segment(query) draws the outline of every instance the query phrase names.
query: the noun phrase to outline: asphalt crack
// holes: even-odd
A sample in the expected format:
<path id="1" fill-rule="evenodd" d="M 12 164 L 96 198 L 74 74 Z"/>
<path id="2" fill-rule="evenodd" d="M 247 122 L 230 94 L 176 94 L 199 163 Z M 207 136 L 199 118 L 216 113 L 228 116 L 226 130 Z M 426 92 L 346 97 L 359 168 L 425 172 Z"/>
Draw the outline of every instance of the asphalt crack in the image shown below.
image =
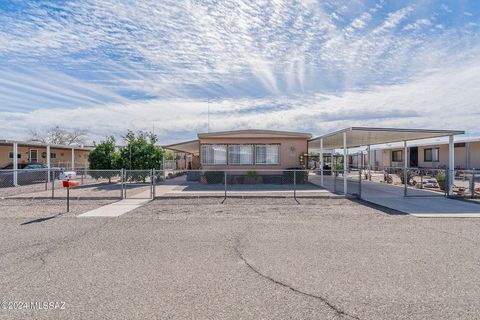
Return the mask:
<path id="1" fill-rule="evenodd" d="M 265 279 L 270 282 L 288 289 L 298 294 L 304 295 L 304 296 L 316 299 L 320 301 L 325 305 L 332 310 L 339 316 L 348 318 L 352 319 L 361 320 L 359 317 L 350 314 L 343 310 L 339 307 L 335 305 L 326 298 L 322 296 L 309 293 L 296 288 L 290 285 L 275 279 L 263 273 L 253 265 L 246 259 L 242 253 L 239 248 L 239 242 L 236 238 L 234 249 L 237 255 L 245 264 L 249 269 L 259 276 Z"/>

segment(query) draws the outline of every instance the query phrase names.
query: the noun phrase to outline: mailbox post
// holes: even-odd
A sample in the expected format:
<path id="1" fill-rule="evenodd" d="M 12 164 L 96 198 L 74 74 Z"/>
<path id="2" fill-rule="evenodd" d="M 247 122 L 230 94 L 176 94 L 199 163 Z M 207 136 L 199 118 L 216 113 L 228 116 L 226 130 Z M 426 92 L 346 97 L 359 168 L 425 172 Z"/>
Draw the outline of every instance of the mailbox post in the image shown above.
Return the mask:
<path id="1" fill-rule="evenodd" d="M 67 188 L 67 212 L 69 212 L 69 203 L 70 187 L 72 187 L 80 185 L 80 182 L 76 181 L 64 180 L 63 183 L 63 187 Z"/>

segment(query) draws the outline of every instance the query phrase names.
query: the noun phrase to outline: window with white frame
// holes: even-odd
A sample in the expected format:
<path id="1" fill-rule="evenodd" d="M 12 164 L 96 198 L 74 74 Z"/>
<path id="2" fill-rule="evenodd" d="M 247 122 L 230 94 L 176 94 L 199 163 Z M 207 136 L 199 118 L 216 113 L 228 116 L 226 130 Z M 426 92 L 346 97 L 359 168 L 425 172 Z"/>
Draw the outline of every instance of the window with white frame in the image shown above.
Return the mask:
<path id="1" fill-rule="evenodd" d="M 201 146 L 201 150 L 202 164 L 226 164 L 227 162 L 227 146 L 225 145 L 206 144 Z"/>
<path id="2" fill-rule="evenodd" d="M 264 144 L 266 145 L 255 145 L 255 164 L 273 164 L 271 165 L 279 164 L 280 160 L 279 149 L 280 145 L 270 145 Z"/>
<path id="3" fill-rule="evenodd" d="M 427 162 L 438 162 L 439 160 L 439 148 L 427 148 L 429 149 L 424 149 L 424 161 Z"/>
<path id="4" fill-rule="evenodd" d="M 228 145 L 228 164 L 236 164 L 240 165 L 245 164 L 253 164 L 253 145 L 249 145 L 231 144 L 232 145 Z"/>

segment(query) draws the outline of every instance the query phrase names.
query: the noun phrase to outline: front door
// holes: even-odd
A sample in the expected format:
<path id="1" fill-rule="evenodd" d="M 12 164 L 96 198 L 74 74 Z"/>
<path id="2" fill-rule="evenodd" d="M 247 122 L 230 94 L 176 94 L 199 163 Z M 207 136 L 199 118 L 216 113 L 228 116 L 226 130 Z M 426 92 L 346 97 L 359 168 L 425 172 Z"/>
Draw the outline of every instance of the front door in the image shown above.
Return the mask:
<path id="1" fill-rule="evenodd" d="M 410 149 L 410 153 L 409 166 L 412 167 L 418 167 L 418 147 L 411 147 Z"/>
<path id="2" fill-rule="evenodd" d="M 37 163 L 38 161 L 38 150 L 36 149 L 30 149 L 30 162 L 33 163 Z"/>

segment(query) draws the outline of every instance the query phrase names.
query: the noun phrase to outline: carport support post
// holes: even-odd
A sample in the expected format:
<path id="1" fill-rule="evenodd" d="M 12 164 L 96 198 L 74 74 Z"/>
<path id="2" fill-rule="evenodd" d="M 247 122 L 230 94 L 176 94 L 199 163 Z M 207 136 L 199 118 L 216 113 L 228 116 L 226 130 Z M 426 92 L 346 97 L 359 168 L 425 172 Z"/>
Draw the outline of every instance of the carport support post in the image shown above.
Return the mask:
<path id="1" fill-rule="evenodd" d="M 408 169 L 408 154 L 407 141 L 404 141 L 404 173 L 403 171 L 404 179 L 404 197 L 408 196 L 407 195 L 408 175 L 407 171 Z"/>
<path id="2" fill-rule="evenodd" d="M 454 173 L 454 158 L 455 154 L 454 153 L 454 136 L 450 134 L 449 139 L 449 151 L 448 172 L 448 195 L 453 195 L 453 191 Z"/>
<path id="3" fill-rule="evenodd" d="M 347 182 L 348 184 L 347 178 L 347 174 L 348 170 L 347 165 L 348 165 L 347 152 L 347 133 L 345 132 L 343 132 L 343 165 L 344 191 L 344 195 L 346 196 L 348 191 L 347 188 Z"/>
<path id="4" fill-rule="evenodd" d="M 14 142 L 16 143 L 13 143 L 13 186 L 17 186 L 18 184 L 18 143 Z"/>
<path id="5" fill-rule="evenodd" d="M 76 148 L 72 147 L 71 152 L 71 169 L 74 170 L 75 170 L 75 149 Z"/>
<path id="6" fill-rule="evenodd" d="M 320 160 L 321 174 L 321 178 L 320 183 L 321 187 L 324 187 L 324 166 L 323 149 L 323 138 L 321 138 L 320 141 Z"/>

